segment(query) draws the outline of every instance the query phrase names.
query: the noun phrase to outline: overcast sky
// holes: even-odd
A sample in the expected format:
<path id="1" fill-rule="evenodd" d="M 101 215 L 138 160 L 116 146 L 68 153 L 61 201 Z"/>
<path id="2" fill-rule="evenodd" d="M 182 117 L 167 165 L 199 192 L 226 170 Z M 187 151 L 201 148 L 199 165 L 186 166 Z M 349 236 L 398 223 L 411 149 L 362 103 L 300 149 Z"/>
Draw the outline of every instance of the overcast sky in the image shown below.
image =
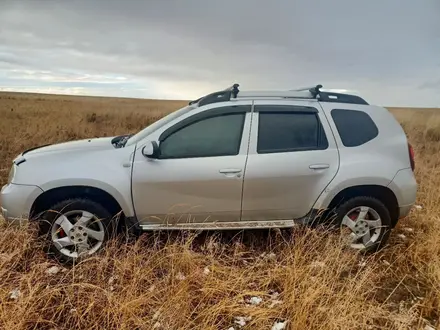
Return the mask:
<path id="1" fill-rule="evenodd" d="M 370 103 L 398 106 L 440 106 L 440 0 L 234 0 L 57 0 L 0 0 L 0 90 L 4 90 L 151 98 L 176 98 L 191 99 L 239 82 L 242 89 L 289 89 L 321 83 L 327 89 L 347 89 L 365 97 Z"/>

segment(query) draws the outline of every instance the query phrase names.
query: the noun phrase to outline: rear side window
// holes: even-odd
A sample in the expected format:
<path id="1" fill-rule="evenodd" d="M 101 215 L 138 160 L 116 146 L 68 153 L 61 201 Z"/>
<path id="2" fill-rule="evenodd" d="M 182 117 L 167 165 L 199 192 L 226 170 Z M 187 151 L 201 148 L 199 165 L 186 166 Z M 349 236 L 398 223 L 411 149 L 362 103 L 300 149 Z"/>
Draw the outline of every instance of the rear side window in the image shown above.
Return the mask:
<path id="1" fill-rule="evenodd" d="M 330 112 L 344 146 L 351 147 L 359 146 L 377 137 L 379 132 L 377 126 L 368 114 L 362 111 L 341 109 L 334 109 Z"/>
<path id="2" fill-rule="evenodd" d="M 270 110 L 270 106 L 262 106 L 255 108 L 259 113 L 259 123 L 257 149 L 258 154 L 267 153 L 301 151 L 325 149 L 328 147 L 328 142 L 316 112 L 302 112 L 297 110 L 290 112 L 286 109 L 281 112 L 277 112 L 275 107 L 272 112 L 265 109 Z"/>

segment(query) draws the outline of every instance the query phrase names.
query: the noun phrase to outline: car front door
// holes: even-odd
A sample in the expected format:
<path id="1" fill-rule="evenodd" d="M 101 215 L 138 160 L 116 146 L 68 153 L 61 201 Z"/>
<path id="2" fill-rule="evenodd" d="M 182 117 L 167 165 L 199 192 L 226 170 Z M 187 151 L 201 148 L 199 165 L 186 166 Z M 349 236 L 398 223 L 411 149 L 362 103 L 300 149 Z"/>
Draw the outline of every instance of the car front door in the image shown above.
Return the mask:
<path id="1" fill-rule="evenodd" d="M 242 220 L 279 220 L 298 219 L 308 214 L 317 199 L 337 173 L 339 165 L 338 151 L 331 130 L 319 104 L 313 101 L 266 101 L 260 100 L 255 102 L 252 123 L 251 137 L 244 184 Z"/>
<path id="2" fill-rule="evenodd" d="M 249 141 L 251 113 L 251 101 L 237 101 L 235 102 L 210 104 L 202 107 L 171 122 L 151 135 L 136 147 L 133 164 L 132 183 L 133 202 L 137 217 L 141 225 L 175 224 L 185 222 L 201 223 L 208 222 L 231 222 L 240 221 L 243 181 Z M 148 158 L 142 154 L 142 149 L 151 141 L 158 141 L 160 156 L 154 159 Z"/>

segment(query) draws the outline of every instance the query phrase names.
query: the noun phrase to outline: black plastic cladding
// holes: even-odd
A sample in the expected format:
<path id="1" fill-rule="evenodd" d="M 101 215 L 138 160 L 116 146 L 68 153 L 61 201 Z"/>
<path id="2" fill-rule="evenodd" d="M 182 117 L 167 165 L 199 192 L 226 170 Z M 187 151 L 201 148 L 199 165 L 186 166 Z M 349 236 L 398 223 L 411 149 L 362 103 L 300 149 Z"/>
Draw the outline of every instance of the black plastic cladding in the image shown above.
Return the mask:
<path id="1" fill-rule="evenodd" d="M 317 98 L 320 102 L 324 102 L 343 103 L 354 104 L 369 105 L 364 99 L 358 96 L 347 94 L 336 93 L 328 92 L 320 92 Z"/>
<path id="2" fill-rule="evenodd" d="M 327 92 L 323 92 L 319 90 L 323 85 L 318 85 L 311 90 L 312 95 L 321 102 L 340 103 L 354 104 L 365 105 L 370 105 L 363 98 L 355 95 L 339 93 Z M 239 92 L 238 88 L 240 84 L 235 84 L 229 89 L 212 93 L 202 97 L 196 100 L 189 102 L 190 105 L 197 103 L 201 106 L 213 103 L 220 102 L 230 101 L 231 97 L 236 98 Z"/>

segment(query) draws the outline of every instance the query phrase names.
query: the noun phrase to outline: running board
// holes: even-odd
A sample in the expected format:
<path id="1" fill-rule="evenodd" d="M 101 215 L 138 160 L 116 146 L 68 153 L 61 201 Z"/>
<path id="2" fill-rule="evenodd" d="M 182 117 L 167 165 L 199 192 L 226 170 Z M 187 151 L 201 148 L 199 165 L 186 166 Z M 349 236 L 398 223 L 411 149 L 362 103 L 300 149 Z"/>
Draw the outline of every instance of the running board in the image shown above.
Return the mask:
<path id="1" fill-rule="evenodd" d="M 239 221 L 235 222 L 195 223 L 187 223 L 165 224 L 156 224 L 140 225 L 141 229 L 146 231 L 149 230 L 230 230 L 253 229 L 283 228 L 295 227 L 298 223 L 293 220 L 273 220 L 271 221 Z"/>

